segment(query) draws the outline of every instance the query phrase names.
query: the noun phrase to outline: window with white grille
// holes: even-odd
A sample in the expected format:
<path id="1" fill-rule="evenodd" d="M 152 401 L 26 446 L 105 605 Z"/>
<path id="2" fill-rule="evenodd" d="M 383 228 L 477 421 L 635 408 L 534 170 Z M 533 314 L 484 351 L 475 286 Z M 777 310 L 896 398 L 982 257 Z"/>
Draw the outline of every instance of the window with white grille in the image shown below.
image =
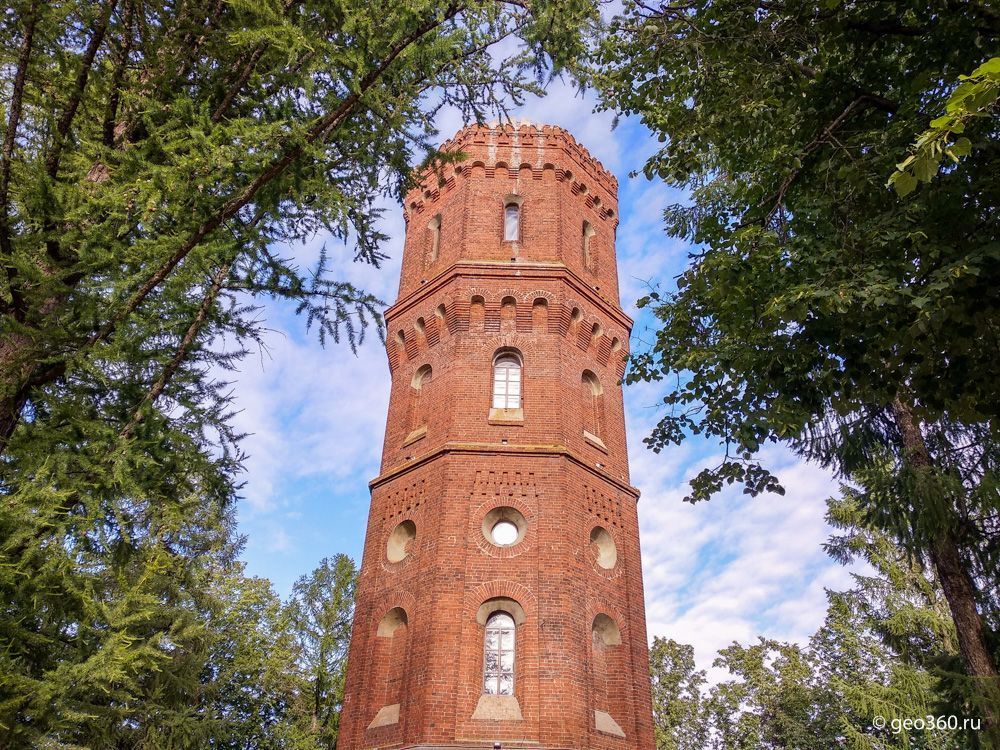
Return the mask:
<path id="1" fill-rule="evenodd" d="M 483 693 L 495 695 L 514 695 L 515 624 L 511 615 L 503 611 L 497 611 L 487 619 L 484 643 L 484 674 Z"/>
<path id="2" fill-rule="evenodd" d="M 498 409 L 516 409 L 521 408 L 521 360 L 516 354 L 508 353 L 497 357 L 494 362 L 492 402 L 492 407 Z"/>

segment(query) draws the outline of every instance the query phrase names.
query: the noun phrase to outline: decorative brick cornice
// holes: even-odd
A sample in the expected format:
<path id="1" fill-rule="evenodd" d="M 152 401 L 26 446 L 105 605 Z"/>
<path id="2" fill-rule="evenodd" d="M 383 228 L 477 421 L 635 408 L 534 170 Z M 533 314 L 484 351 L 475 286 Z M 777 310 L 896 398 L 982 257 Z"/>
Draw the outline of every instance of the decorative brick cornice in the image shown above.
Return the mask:
<path id="1" fill-rule="evenodd" d="M 623 479 L 617 477 L 585 460 L 576 453 L 564 445 L 545 445 L 450 442 L 433 450 L 383 471 L 380 475 L 369 482 L 369 488 L 373 491 L 383 484 L 418 468 L 442 456 L 451 454 L 462 455 L 509 455 L 541 457 L 563 457 L 597 477 L 612 484 L 622 491 L 632 495 L 638 502 L 640 491 Z"/>
<path id="2" fill-rule="evenodd" d="M 395 318 L 430 298 L 440 295 L 441 289 L 454 279 L 478 276 L 488 276 L 511 281 L 511 273 L 515 272 L 517 281 L 536 279 L 561 279 L 575 292 L 588 300 L 591 304 L 627 330 L 631 330 L 634 321 L 616 304 L 602 296 L 574 271 L 562 263 L 533 261 L 518 262 L 463 260 L 448 267 L 414 291 L 400 298 L 384 312 L 384 317 L 388 325 Z"/>

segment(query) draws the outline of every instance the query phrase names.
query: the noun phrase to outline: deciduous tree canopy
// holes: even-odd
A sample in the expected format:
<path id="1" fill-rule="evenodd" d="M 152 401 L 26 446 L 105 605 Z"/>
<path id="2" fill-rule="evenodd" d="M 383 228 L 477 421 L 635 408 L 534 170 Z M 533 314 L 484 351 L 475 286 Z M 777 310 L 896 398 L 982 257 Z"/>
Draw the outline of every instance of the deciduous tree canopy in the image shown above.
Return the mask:
<path id="1" fill-rule="evenodd" d="M 996 591 L 1000 498 L 996 473 L 1000 432 L 1000 211 L 1000 126 L 990 74 L 1000 32 L 1000 15 L 992 3 L 913 0 L 873 3 L 844 0 L 697 0 L 662 4 L 630 3 L 603 47 L 600 81 L 607 106 L 640 117 L 664 145 L 646 164 L 645 174 L 687 189 L 690 200 L 666 210 L 666 230 L 698 247 L 674 291 L 655 292 L 642 301 L 660 321 L 654 344 L 634 359 L 629 378 L 669 382 L 663 417 L 647 441 L 656 451 L 696 433 L 718 438 L 727 448 L 722 462 L 701 472 L 692 483 L 690 500 L 706 500 L 726 483 L 741 482 L 749 493 L 781 491 L 779 481 L 755 457 L 763 444 L 780 440 L 862 485 L 864 511 L 912 552 L 930 554 L 952 612 L 966 668 L 980 686 L 980 708 L 997 727 Z M 923 184 L 903 198 L 886 185 L 910 182 L 915 168 Z M 949 112 L 961 119 L 961 129 L 939 119 Z M 947 148 L 955 159 L 934 175 Z"/>

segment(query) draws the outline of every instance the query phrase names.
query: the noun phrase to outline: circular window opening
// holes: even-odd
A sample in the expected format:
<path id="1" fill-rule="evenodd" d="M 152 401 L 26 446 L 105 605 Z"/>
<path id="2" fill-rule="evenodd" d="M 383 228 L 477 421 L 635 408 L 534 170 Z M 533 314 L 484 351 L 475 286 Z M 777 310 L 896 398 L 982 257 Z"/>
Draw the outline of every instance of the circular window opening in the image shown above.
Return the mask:
<path id="1" fill-rule="evenodd" d="M 609 532 L 604 527 L 598 526 L 592 530 L 590 537 L 590 541 L 592 548 L 596 550 L 597 557 L 596 562 L 601 568 L 610 570 L 615 567 L 617 560 L 617 552 L 615 543 Z"/>
<path id="2" fill-rule="evenodd" d="M 483 519 L 482 530 L 484 537 L 495 546 L 506 547 L 518 544 L 524 537 L 527 530 L 527 522 L 524 516 L 517 509 L 507 506 L 503 506 L 490 510 Z"/>
<path id="3" fill-rule="evenodd" d="M 518 530 L 515 524 L 509 521 L 503 520 L 493 526 L 491 534 L 494 543 L 501 546 L 508 546 L 513 544 L 517 541 L 518 535 Z"/>
<path id="4" fill-rule="evenodd" d="M 389 561 L 394 563 L 402 561 L 410 552 L 409 548 L 416 535 L 416 528 L 414 523 L 409 520 L 405 520 L 397 525 L 389 537 L 387 543 L 386 556 Z"/>

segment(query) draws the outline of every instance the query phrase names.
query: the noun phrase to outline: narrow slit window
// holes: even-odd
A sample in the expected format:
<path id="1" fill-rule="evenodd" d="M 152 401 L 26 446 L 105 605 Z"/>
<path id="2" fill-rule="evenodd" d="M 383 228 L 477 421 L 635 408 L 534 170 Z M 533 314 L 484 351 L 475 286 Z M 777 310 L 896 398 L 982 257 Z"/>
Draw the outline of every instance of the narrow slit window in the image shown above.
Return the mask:
<path id="1" fill-rule="evenodd" d="M 504 214 L 504 237 L 505 241 L 515 241 L 519 239 L 520 233 L 520 205 L 514 202 L 506 203 Z"/>
<path id="2" fill-rule="evenodd" d="M 581 379 L 582 393 L 582 401 L 581 408 L 583 419 L 583 430 L 595 436 L 601 436 L 603 417 L 602 387 L 596 375 L 588 370 L 585 370 Z"/>
<path id="3" fill-rule="evenodd" d="M 521 360 L 514 354 L 502 354 L 494 360 L 492 407 L 496 409 L 517 409 L 521 407 Z"/>
<path id="4" fill-rule="evenodd" d="M 428 253 L 428 263 L 432 263 L 436 261 L 439 255 L 440 245 L 441 215 L 439 214 L 429 221 L 428 227 L 430 234 L 430 245 Z"/>
<path id="5" fill-rule="evenodd" d="M 484 674 L 483 693 L 495 695 L 514 695 L 515 622 L 508 612 L 499 611 L 492 614 L 487 621 L 484 642 Z"/>
<path id="6" fill-rule="evenodd" d="M 589 222 L 584 221 L 582 228 L 582 250 L 584 266 L 591 271 L 596 270 L 596 260 L 593 253 L 591 238 L 595 235 L 595 230 Z"/>

